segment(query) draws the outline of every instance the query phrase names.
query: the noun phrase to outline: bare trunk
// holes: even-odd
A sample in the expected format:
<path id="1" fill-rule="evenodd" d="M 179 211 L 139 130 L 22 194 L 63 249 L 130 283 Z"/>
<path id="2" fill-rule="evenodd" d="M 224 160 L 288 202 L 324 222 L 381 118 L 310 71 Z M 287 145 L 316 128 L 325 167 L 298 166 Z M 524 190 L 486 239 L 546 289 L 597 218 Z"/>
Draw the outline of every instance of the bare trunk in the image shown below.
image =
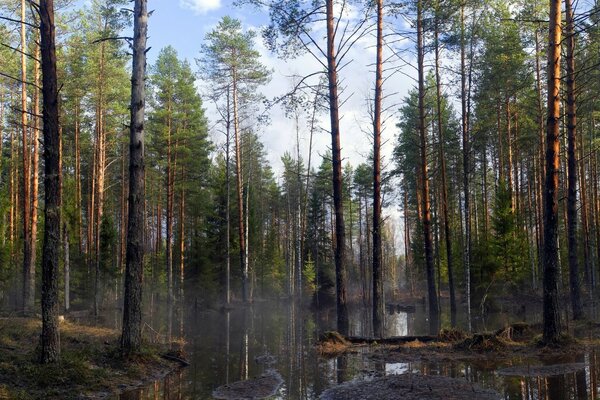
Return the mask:
<path id="1" fill-rule="evenodd" d="M 439 25 L 438 16 L 436 16 L 435 25 L 435 65 L 436 87 L 437 113 L 437 122 L 439 146 L 439 154 L 441 166 L 441 194 L 442 212 L 447 261 L 448 277 L 450 300 L 451 322 L 453 328 L 456 324 L 456 304 L 453 269 L 452 246 L 450 227 L 448 204 L 448 195 L 446 171 L 446 162 L 444 148 L 444 131 L 442 123 L 442 106 L 441 83 L 439 68 L 440 51 L 439 46 Z M 436 4 L 436 15 L 439 11 L 439 1 Z"/>
<path id="2" fill-rule="evenodd" d="M 126 221 L 127 203 L 126 168 L 126 151 L 125 142 L 123 142 L 121 148 L 121 188 L 120 221 L 119 225 L 120 231 L 120 237 L 119 241 L 120 245 L 119 254 L 119 275 L 122 276 L 124 272 L 125 265 L 126 243 L 126 238 L 127 226 Z"/>
<path id="3" fill-rule="evenodd" d="M 346 293 L 347 273 L 345 265 L 345 230 L 343 210 L 342 169 L 339 117 L 339 105 L 336 50 L 335 45 L 335 27 L 333 11 L 333 0 L 326 0 L 327 53 L 327 68 L 329 92 L 329 102 L 332 144 L 333 184 L 333 195 L 335 218 L 335 254 L 336 288 L 337 326 L 339 332 L 343 334 L 349 334 L 348 311 L 346 301 Z"/>
<path id="4" fill-rule="evenodd" d="M 230 169 L 230 135 L 231 123 L 229 115 L 229 91 L 227 94 L 227 105 L 226 138 L 226 197 L 226 251 L 226 304 L 230 305 L 231 299 L 231 276 L 230 278 L 231 271 L 230 242 L 231 238 L 230 229 L 231 231 L 230 210 L 230 192 L 231 188 Z"/>
<path id="5" fill-rule="evenodd" d="M 81 204 L 82 204 L 81 181 L 81 170 L 80 137 L 80 106 L 78 102 L 75 107 L 75 120 L 74 135 L 75 157 L 75 181 L 76 191 L 75 195 L 76 197 L 77 219 L 78 223 L 77 230 L 78 240 L 77 238 L 79 253 L 81 254 L 84 252 L 83 247 L 83 234 L 82 209 Z"/>
<path id="6" fill-rule="evenodd" d="M 248 264 L 246 257 L 246 244 L 244 208 L 243 195 L 243 186 L 241 158 L 241 144 L 239 128 L 238 111 L 238 98 L 236 76 L 235 70 L 233 72 L 234 77 L 232 90 L 233 112 L 234 132 L 236 163 L 236 174 L 238 213 L 239 239 L 239 248 L 240 266 L 242 274 L 242 293 L 244 302 L 249 302 Z"/>
<path id="7" fill-rule="evenodd" d="M 93 236 L 95 252 L 94 264 L 95 268 L 94 281 L 94 315 L 98 316 L 101 299 L 100 278 L 101 270 L 100 272 L 101 231 L 104 201 L 104 193 L 106 170 L 106 135 L 104 123 L 104 90 L 103 85 L 105 78 L 105 56 L 106 48 L 103 41 L 100 45 L 100 66 L 98 82 L 98 99 L 96 121 L 96 163 L 95 178 L 96 182 L 95 187 L 96 191 L 95 206 L 92 210 L 93 214 L 92 218 L 94 230 L 94 236 Z"/>
<path id="8" fill-rule="evenodd" d="M 470 268 L 471 246 L 471 227 L 469 183 L 470 165 L 469 121 L 468 111 L 466 59 L 465 38 L 464 2 L 461 7 L 461 96 L 462 128 L 463 172 L 464 220 L 465 231 L 463 259 L 465 280 L 465 289 L 467 320 L 467 328 L 471 332 L 471 275 Z"/>
<path id="9" fill-rule="evenodd" d="M 180 195 L 179 214 L 179 229 L 180 227 L 179 236 L 179 294 L 178 298 L 179 310 L 179 337 L 183 339 L 184 317 L 184 289 L 185 267 L 185 221 L 184 219 L 185 193 L 182 188 Z"/>
<path id="10" fill-rule="evenodd" d="M 431 224 L 431 213 L 427 158 L 427 137 L 425 115 L 425 99 L 424 64 L 424 39 L 422 15 L 422 2 L 419 0 L 417 4 L 417 28 L 418 74 L 419 96 L 419 122 L 418 127 L 420 135 L 420 154 L 421 152 L 420 168 L 422 183 L 422 202 L 423 216 L 422 220 L 424 240 L 424 246 L 429 304 L 429 329 L 431 334 L 437 334 L 439 327 L 439 311 L 438 298 L 435 281 L 435 274 Z"/>
<path id="11" fill-rule="evenodd" d="M 31 268 L 35 271 L 36 266 L 37 246 L 38 205 L 39 181 L 39 133 L 40 129 L 39 118 L 35 117 L 32 130 L 33 135 L 32 140 L 31 181 L 31 221 L 30 236 L 31 242 L 30 251 L 31 253 L 30 258 Z M 33 111 L 34 115 L 39 115 L 39 97 L 40 95 L 39 88 L 36 88 L 34 92 L 33 105 Z M 39 63 L 34 62 L 34 78 L 36 86 L 39 86 L 40 78 Z M 36 44 L 36 58 L 40 59 L 40 48 Z M 62 155 L 62 147 L 60 153 Z M 61 170 L 62 173 L 62 165 Z"/>
<path id="12" fill-rule="evenodd" d="M 147 25 L 148 20 L 147 7 L 147 0 L 135 0 L 134 13 L 134 31 L 132 77 L 130 139 L 130 151 L 128 219 L 125 284 L 123 323 L 121 342 L 121 350 L 126 354 L 139 352 L 141 345 L 141 313 L 144 237 L 144 198 L 145 194 L 144 163 L 144 122 Z"/>
<path id="13" fill-rule="evenodd" d="M 167 339 L 169 343 L 171 342 L 172 330 L 172 309 L 174 304 L 173 257 L 173 239 L 174 187 L 174 175 L 172 137 L 172 110 L 170 98 L 167 107 L 167 145 L 166 186 L 166 238 L 165 257 L 167 281 L 167 305 L 168 309 L 167 316 L 168 320 L 167 325 Z"/>
<path id="14" fill-rule="evenodd" d="M 64 263 L 64 303 L 65 311 L 68 312 L 70 308 L 70 258 L 69 241 L 67 225 L 65 223 L 63 226 L 63 241 Z"/>
<path id="15" fill-rule="evenodd" d="M 549 42 L 548 53 L 548 105 L 546 151 L 546 171 L 544 195 L 544 225 L 543 260 L 544 272 L 543 287 L 543 340 L 547 343 L 553 343 L 558 341 L 562 332 L 558 299 L 558 272 L 559 268 L 558 251 L 558 197 L 560 162 L 559 158 L 560 108 L 560 69 L 561 47 L 561 0 L 550 0 Z"/>
<path id="16" fill-rule="evenodd" d="M 567 130 L 568 150 L 567 148 L 568 178 L 567 211 L 568 221 L 568 249 L 570 288 L 571 303 L 573 315 L 573 319 L 577 320 L 583 318 L 583 312 L 581 300 L 579 274 L 577 228 L 577 171 L 576 148 L 576 126 L 577 122 L 576 115 L 575 92 L 575 65 L 574 54 L 575 46 L 573 12 L 571 5 L 571 0 L 565 0 L 565 9 L 567 24 L 566 34 L 567 38 L 567 52 L 566 56 L 567 74 Z M 581 187 L 582 191 L 585 189 Z"/>
<path id="17" fill-rule="evenodd" d="M 54 9 L 53 0 L 40 0 L 40 17 L 41 58 L 43 79 L 43 125 L 44 147 L 44 187 L 45 191 L 44 216 L 44 234 L 42 264 L 42 332 L 40 338 L 40 362 L 45 363 L 53 363 L 59 361 L 60 351 L 60 343 L 58 319 L 59 308 L 58 291 L 59 255 L 61 230 L 60 221 L 60 145 L 58 95 L 55 45 Z"/>
<path id="18" fill-rule="evenodd" d="M 21 114 L 22 136 L 22 181 L 23 245 L 23 311 L 30 312 L 34 309 L 35 293 L 35 269 L 31 259 L 31 251 L 32 245 L 30 231 L 31 227 L 30 208 L 30 186 L 31 182 L 30 169 L 30 151 L 28 135 L 27 100 L 27 66 L 25 53 L 26 47 L 26 27 L 25 23 L 26 17 L 26 0 L 21 0 L 21 43 L 21 47 L 24 51 L 21 54 Z"/>
<path id="19" fill-rule="evenodd" d="M 384 336 L 384 300 L 383 277 L 381 229 L 381 165 L 380 161 L 381 143 L 381 115 L 382 111 L 383 71 L 383 0 L 377 0 L 377 47 L 375 92 L 374 117 L 373 126 L 374 130 L 373 179 L 374 184 L 373 191 L 373 272 L 373 328 L 374 336 L 379 338 Z"/>

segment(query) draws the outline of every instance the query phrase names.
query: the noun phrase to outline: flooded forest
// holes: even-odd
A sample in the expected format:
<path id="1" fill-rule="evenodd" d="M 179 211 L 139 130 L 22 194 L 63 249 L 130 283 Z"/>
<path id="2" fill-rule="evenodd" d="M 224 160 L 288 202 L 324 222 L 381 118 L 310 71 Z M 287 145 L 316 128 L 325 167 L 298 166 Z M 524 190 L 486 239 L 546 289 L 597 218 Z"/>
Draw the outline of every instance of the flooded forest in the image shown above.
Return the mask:
<path id="1" fill-rule="evenodd" d="M 253 399 L 592 400 L 600 398 L 600 4 L 599 0 L 223 0 L 0 0 L 0 399 Z"/>

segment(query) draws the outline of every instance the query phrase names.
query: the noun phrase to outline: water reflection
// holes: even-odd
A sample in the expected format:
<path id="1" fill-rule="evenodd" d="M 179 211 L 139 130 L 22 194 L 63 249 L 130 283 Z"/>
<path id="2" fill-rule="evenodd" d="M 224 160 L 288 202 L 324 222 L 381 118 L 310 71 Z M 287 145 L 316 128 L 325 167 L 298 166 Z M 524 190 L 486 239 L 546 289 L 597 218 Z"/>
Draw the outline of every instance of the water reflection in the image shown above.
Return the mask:
<path id="1" fill-rule="evenodd" d="M 507 400 L 580 400 L 597 398 L 599 360 L 595 352 L 554 359 L 532 360 L 461 362 L 449 360 L 442 362 L 385 362 L 368 357 L 368 348 L 362 352 L 346 354 L 335 359 L 325 359 L 315 352 L 315 343 L 320 333 L 333 328 L 335 324 L 335 315 L 332 310 L 317 312 L 292 303 L 261 304 L 229 311 L 204 311 L 191 308 L 186 311 L 187 317 L 183 329 L 190 366 L 142 390 L 122 395 L 120 399 L 210 399 L 214 389 L 227 383 L 259 376 L 270 366 L 264 364 L 265 355 L 272 355 L 275 359 L 273 366 L 281 375 L 285 382 L 274 399 L 314 400 L 326 389 L 336 384 L 356 379 L 371 379 L 377 376 L 407 373 L 436 374 L 465 379 L 496 390 Z M 496 369 L 525 364 L 533 365 L 563 363 L 585 363 L 585 370 L 558 376 L 536 377 L 511 377 L 497 375 Z M 426 333 L 427 325 L 422 308 L 417 307 L 414 313 L 394 312 L 386 314 L 386 336 L 418 335 Z M 366 336 L 370 335 L 369 313 L 355 308 L 352 312 L 352 334 Z M 154 326 L 157 331 L 166 331 L 167 327 Z M 506 322 L 506 316 L 498 319 L 498 325 Z"/>

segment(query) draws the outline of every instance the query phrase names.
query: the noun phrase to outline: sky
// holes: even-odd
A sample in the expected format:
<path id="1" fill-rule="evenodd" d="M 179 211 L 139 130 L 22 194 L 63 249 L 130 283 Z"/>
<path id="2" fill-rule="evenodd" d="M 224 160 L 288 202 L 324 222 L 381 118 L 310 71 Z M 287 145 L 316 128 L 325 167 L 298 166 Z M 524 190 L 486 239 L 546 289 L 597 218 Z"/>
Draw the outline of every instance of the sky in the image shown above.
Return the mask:
<path id="1" fill-rule="evenodd" d="M 223 16 L 228 15 L 241 20 L 245 29 L 259 30 L 269 22 L 267 15 L 261 14 L 251 7 L 236 7 L 231 0 L 149 0 L 149 9 L 154 11 L 149 22 L 149 44 L 152 48 L 148 54 L 150 64 L 154 62 L 161 48 L 170 45 L 197 70 L 196 61 L 205 35 L 216 26 Z M 368 115 L 367 97 L 372 95 L 374 84 L 375 36 L 368 36 L 355 44 L 347 58 L 351 63 L 340 72 L 339 77 L 343 90 L 341 97 L 341 144 L 344 163 L 349 162 L 355 167 L 362 162 L 366 162 L 372 147 L 370 135 L 372 128 Z M 384 122 L 382 134 L 382 168 L 393 168 L 391 157 L 396 135 L 397 111 L 402 100 L 415 85 L 416 71 L 413 67 L 403 67 L 400 72 L 388 78 L 385 83 L 383 108 L 391 110 L 383 118 Z M 319 63 L 306 53 L 295 59 L 286 61 L 279 59 L 265 48 L 261 36 L 257 34 L 256 47 L 261 55 L 261 62 L 273 70 L 272 80 L 261 91 L 268 98 L 275 98 L 288 92 L 293 87 L 290 75 L 305 75 L 320 69 Z M 286 118 L 282 110 L 276 107 L 270 112 L 270 123 L 257 131 L 267 154 L 267 158 L 277 177 L 284 168 L 280 157 L 287 151 L 296 155 L 296 139 L 293 121 Z M 312 166 L 317 169 L 323 155 L 331 146 L 331 137 L 328 131 L 329 117 L 327 113 L 321 116 L 320 124 L 323 129 L 318 131 L 313 138 Z M 402 219 L 398 200 L 392 196 L 384 212 L 389 224 L 393 227 L 397 249 L 404 245 L 401 233 Z M 307 161 L 309 136 L 305 128 L 300 134 L 300 150 L 302 159 Z M 219 120 L 213 105 L 205 101 L 206 113 L 212 127 Z M 222 145 L 224 138 L 216 129 L 212 129 L 211 136 L 217 146 Z M 201 94 L 211 87 L 200 80 L 197 85 Z M 398 20 L 397 25 L 407 24 L 404 20 Z M 318 29 L 315 36 L 325 37 L 324 31 L 319 35 Z M 384 51 L 384 59 L 391 55 Z"/>
<path id="2" fill-rule="evenodd" d="M 231 0 L 150 0 L 149 9 L 154 10 L 149 23 L 149 64 L 155 60 L 160 49 L 168 45 L 173 46 L 181 57 L 189 60 L 193 68 L 197 69 L 195 60 L 198 56 L 205 34 L 214 28 L 222 17 L 227 15 L 240 19 L 246 29 L 259 29 L 268 23 L 268 16 L 261 14 L 251 7 L 236 7 Z M 371 65 L 375 59 L 374 38 L 368 37 L 358 43 L 349 55 L 353 62 L 340 73 L 341 82 L 346 86 L 343 97 L 341 128 L 342 156 L 354 166 L 366 160 L 372 146 L 369 135 L 364 131 L 370 129 L 367 111 L 366 98 L 373 87 L 374 73 Z M 309 55 L 301 55 L 298 59 L 285 61 L 279 59 L 265 48 L 262 38 L 258 34 L 255 45 L 261 54 L 261 62 L 273 70 L 272 80 L 261 91 L 268 98 L 274 98 L 288 92 L 292 86 L 291 76 L 317 71 L 319 64 Z M 281 158 L 286 150 L 295 154 L 295 134 L 292 121 L 286 118 L 281 109 L 277 108 L 270 113 L 270 124 L 259 129 L 258 133 L 265 147 L 268 159 L 276 173 L 282 170 Z M 401 73 L 387 82 L 391 92 L 397 93 L 389 103 L 399 102 L 415 83 Z M 330 135 L 325 131 L 321 131 L 314 136 L 313 165 L 318 166 L 320 157 L 330 146 Z M 388 163 L 394 142 L 395 122 L 393 118 L 388 121 L 383 133 L 384 151 Z M 304 131 L 301 135 L 300 155 L 306 160 L 308 149 L 308 133 Z M 213 106 L 206 100 L 207 115 L 213 127 L 217 120 Z M 212 133 L 214 142 L 221 143 L 223 139 L 216 129 Z M 198 87 L 201 94 L 210 88 L 203 82 L 199 80 Z M 321 124 L 325 130 L 328 126 L 328 115 L 323 115 Z"/>

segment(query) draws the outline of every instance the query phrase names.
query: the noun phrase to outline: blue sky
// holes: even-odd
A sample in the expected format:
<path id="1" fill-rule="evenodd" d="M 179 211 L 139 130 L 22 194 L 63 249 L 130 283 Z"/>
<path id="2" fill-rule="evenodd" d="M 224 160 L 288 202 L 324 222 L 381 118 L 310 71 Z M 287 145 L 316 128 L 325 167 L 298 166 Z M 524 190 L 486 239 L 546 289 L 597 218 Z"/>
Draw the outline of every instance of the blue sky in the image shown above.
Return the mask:
<path id="1" fill-rule="evenodd" d="M 194 59 L 198 55 L 201 44 L 206 33 L 211 30 L 224 15 L 230 15 L 245 21 L 250 20 L 251 25 L 260 24 L 261 17 L 254 13 L 249 13 L 250 10 L 241 10 L 233 6 L 233 1 L 227 0 L 149 0 L 149 10 L 155 10 L 151 17 L 149 24 L 150 45 L 152 46 L 149 56 L 151 62 L 155 59 L 160 49 L 168 45 L 175 47 L 180 56 L 188 59 L 193 65 Z"/>

